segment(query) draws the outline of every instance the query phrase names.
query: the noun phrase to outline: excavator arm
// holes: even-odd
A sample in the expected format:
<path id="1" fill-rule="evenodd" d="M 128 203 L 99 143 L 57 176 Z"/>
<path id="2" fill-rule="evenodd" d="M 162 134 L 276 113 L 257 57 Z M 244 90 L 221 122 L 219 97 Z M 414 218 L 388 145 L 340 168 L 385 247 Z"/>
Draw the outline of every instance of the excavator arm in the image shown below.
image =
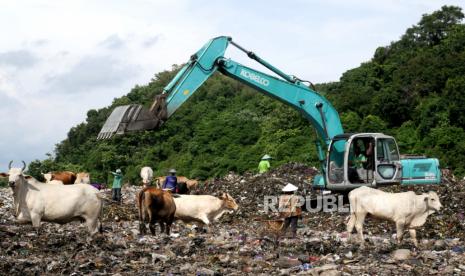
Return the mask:
<path id="1" fill-rule="evenodd" d="M 152 130 L 157 128 L 161 125 L 211 76 L 217 71 L 241 82 L 268 96 L 276 99 L 294 108 L 310 121 L 317 134 L 316 144 L 322 175 L 315 177 L 313 187 L 347 191 L 363 185 L 368 185 L 374 187 L 378 185 L 389 185 L 397 183 L 408 184 L 440 184 L 440 173 L 438 160 L 434 158 L 410 159 L 399 159 L 398 149 L 394 138 L 380 133 L 367 133 L 343 134 L 343 130 L 338 113 L 328 100 L 313 89 L 305 81 L 286 74 L 259 57 L 254 53 L 245 49 L 236 43 L 229 37 L 221 36 L 211 40 L 196 52 L 164 89 L 163 93 L 156 96 L 151 108 L 147 108 L 137 104 L 116 107 L 108 118 L 99 134 L 97 139 L 107 139 L 116 134 L 140 130 Z M 378 157 L 371 162 L 371 176 L 367 173 L 364 179 L 351 178 L 349 163 L 350 147 L 358 140 L 376 144 L 375 151 L 372 155 Z M 253 59 L 277 75 L 277 77 L 250 68 L 224 57 L 225 51 L 229 45 L 233 45 Z M 328 148 L 328 161 L 324 151 L 323 147 Z"/>
<path id="2" fill-rule="evenodd" d="M 146 109 L 139 105 L 120 106 L 115 109 L 108 119 L 98 136 L 99 139 L 110 138 L 114 133 L 121 134 L 127 131 L 144 130 L 149 130 L 157 128 L 165 121 L 211 76 L 218 71 L 241 82 L 298 110 L 310 121 L 318 134 L 317 145 L 319 158 L 324 168 L 325 155 L 322 148 L 321 141 L 327 146 L 333 137 L 344 132 L 337 112 L 327 99 L 307 86 L 304 81 L 286 74 L 259 57 L 254 53 L 246 50 L 235 42 L 229 37 L 221 36 L 211 40 L 192 56 L 188 62 L 177 74 L 164 89 L 163 93 L 156 96 L 155 100 L 150 109 Z M 224 57 L 224 53 L 229 45 L 233 45 L 280 77 L 275 77 L 245 66 Z M 341 154 L 345 150 L 341 148 Z"/>

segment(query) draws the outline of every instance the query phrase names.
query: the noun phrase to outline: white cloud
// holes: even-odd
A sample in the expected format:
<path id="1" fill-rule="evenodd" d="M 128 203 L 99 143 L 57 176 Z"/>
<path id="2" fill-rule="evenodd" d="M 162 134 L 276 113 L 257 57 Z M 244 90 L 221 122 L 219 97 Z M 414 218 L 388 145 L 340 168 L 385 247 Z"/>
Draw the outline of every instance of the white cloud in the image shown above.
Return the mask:
<path id="1" fill-rule="evenodd" d="M 108 87 L 113 87 L 116 89 L 128 79 L 131 79 L 139 74 L 140 69 L 139 66 L 126 63 L 123 61 L 110 56 L 85 56 L 75 65 L 68 71 L 51 77 L 46 81 L 51 85 L 46 88 L 55 93 L 85 93 L 97 89 Z"/>
<path id="2" fill-rule="evenodd" d="M 163 37 L 162 35 L 157 35 L 150 37 L 144 40 L 142 46 L 145 47 L 149 47 L 153 46 L 160 41 Z"/>
<path id="3" fill-rule="evenodd" d="M 103 41 L 100 44 L 100 45 L 109 49 L 118 49 L 124 46 L 125 42 L 117 34 L 113 34 L 108 37 Z"/>
<path id="4" fill-rule="evenodd" d="M 2 65 L 11 66 L 17 68 L 21 68 L 33 66 L 34 64 L 38 62 L 38 58 L 33 54 L 27 50 L 21 49 L 22 50 L 17 50 L 5 52 L 0 52 L 0 66 Z"/>

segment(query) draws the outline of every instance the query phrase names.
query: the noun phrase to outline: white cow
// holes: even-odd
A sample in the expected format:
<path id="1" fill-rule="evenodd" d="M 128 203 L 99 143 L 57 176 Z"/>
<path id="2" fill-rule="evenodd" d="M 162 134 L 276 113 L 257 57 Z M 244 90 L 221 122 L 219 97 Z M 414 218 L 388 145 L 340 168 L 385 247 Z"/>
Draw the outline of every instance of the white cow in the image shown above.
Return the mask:
<path id="1" fill-rule="evenodd" d="M 91 184 L 90 181 L 90 174 L 86 172 L 80 172 L 76 174 L 76 179 L 74 183 L 77 184 Z"/>
<path id="2" fill-rule="evenodd" d="M 8 173 L 0 173 L 0 176 L 9 178 L 9 185 L 13 190 L 15 214 L 18 223 L 27 223 L 32 222 L 33 227 L 39 230 L 41 221 L 54 222 L 62 224 L 77 220 L 84 219 L 91 235 L 97 233 L 101 227 L 99 220 L 99 216 L 102 210 L 102 201 L 98 195 L 98 190 L 89 185 L 84 184 L 68 185 L 46 185 L 29 176 L 23 174 L 23 168 L 11 168 L 11 161 Z"/>
<path id="3" fill-rule="evenodd" d="M 140 175 L 142 179 L 142 181 L 145 187 L 150 186 L 150 184 L 153 178 L 153 170 L 149 167 L 143 167 L 141 170 Z"/>
<path id="4" fill-rule="evenodd" d="M 208 195 L 180 195 L 173 198 L 176 205 L 176 209 L 175 218 L 183 221 L 187 223 L 190 222 L 198 222 L 207 225 L 217 220 L 226 212 L 230 212 L 238 209 L 238 206 L 233 198 L 228 193 L 224 193 L 219 198 Z"/>
<path id="5" fill-rule="evenodd" d="M 375 189 L 363 186 L 354 190 L 349 193 L 350 210 L 350 217 L 347 227 L 350 240 L 351 233 L 355 225 L 362 246 L 364 242 L 363 229 L 364 220 L 367 214 L 371 214 L 375 217 L 392 221 L 396 223 L 397 237 L 398 244 L 401 242 L 405 227 L 408 229 L 415 246 L 419 245 L 416 238 L 416 229 L 424 224 L 428 216 L 436 211 L 439 211 L 442 206 L 436 193 L 432 192 L 417 195 L 412 191 L 400 193 L 389 193 Z"/>

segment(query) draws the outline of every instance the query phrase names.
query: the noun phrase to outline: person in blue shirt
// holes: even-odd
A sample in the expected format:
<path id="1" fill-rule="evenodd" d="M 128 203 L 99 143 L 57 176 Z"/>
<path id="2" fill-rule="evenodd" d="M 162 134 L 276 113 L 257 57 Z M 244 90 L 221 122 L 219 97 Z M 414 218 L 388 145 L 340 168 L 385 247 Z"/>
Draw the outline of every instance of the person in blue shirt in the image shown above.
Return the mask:
<path id="1" fill-rule="evenodd" d="M 170 190 L 171 192 L 176 193 L 177 191 L 177 182 L 176 171 L 175 169 L 171 169 L 169 172 L 170 174 L 171 175 L 167 176 L 163 184 L 162 189 L 166 190 Z"/>

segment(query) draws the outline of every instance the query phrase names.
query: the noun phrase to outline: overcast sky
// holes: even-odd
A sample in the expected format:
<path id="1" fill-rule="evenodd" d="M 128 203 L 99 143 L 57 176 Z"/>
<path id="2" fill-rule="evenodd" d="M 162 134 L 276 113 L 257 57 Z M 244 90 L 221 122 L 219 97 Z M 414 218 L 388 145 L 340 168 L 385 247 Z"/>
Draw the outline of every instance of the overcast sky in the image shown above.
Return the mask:
<path id="1" fill-rule="evenodd" d="M 438 10 L 443 4 L 463 6 L 463 1 L 409 0 L 382 0 L 260 1 L 247 0 L 215 1 L 155 1 L 143 0 L 121 1 L 58 1 L 46 0 L 22 1 L 0 0 L 0 122 L 2 126 L 0 134 L 0 171 L 6 170 L 9 160 L 30 162 L 35 159 L 44 159 L 47 152 L 53 152 L 54 146 L 65 138 L 69 129 L 84 120 L 89 109 L 105 107 L 115 98 L 127 93 L 137 84 L 144 85 L 158 72 L 184 62 L 210 38 L 221 35 L 232 36 L 234 40 L 284 71 L 316 83 L 337 81 L 343 72 L 369 60 L 378 46 L 387 45 L 401 36 L 407 28 L 418 22 L 423 14 Z M 247 65 L 253 64 L 238 51 L 227 51 L 227 56 Z"/>

